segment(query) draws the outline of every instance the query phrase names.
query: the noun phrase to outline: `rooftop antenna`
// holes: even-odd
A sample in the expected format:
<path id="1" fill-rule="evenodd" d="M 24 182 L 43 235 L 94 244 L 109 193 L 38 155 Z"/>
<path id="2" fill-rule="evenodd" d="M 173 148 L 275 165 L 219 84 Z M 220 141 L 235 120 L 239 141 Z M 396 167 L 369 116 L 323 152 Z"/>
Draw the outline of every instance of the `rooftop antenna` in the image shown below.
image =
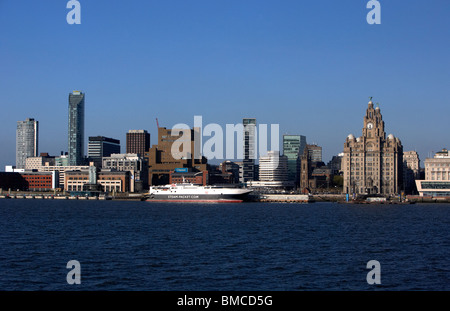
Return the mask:
<path id="1" fill-rule="evenodd" d="M 156 118 L 157 129 L 158 128 L 159 130 L 159 125 L 158 118 Z"/>

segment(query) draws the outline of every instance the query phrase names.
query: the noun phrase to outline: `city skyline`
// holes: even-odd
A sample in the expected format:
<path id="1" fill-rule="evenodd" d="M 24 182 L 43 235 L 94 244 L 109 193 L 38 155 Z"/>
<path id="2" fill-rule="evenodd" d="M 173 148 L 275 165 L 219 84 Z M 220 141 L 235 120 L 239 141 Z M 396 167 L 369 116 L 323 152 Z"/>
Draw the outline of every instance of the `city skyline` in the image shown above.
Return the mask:
<path id="1" fill-rule="evenodd" d="M 332 1 L 309 3 L 262 1 L 241 3 L 234 0 L 228 3 L 200 1 L 188 4 L 178 1 L 169 3 L 145 2 L 133 7 L 123 3 L 108 6 L 106 1 L 90 2 L 82 1 L 82 24 L 69 26 L 64 19 L 67 13 L 66 4 L 37 3 L 22 3 L 3 1 L 0 5 L 0 29 L 7 30 L 2 33 L 0 92 L 3 112 L 0 117 L 1 140 L 0 169 L 15 163 L 15 122 L 30 117 L 40 121 L 39 150 L 55 155 L 67 150 L 67 93 L 79 89 L 87 94 L 85 122 L 85 136 L 105 136 L 119 139 L 125 151 L 125 134 L 132 129 L 144 129 L 157 138 L 156 117 L 163 127 L 169 128 L 180 122 L 191 124 L 194 115 L 202 115 L 205 123 L 234 124 L 248 116 L 256 118 L 258 123 L 280 124 L 280 134 L 305 135 L 308 143 L 322 145 L 324 162 L 342 151 L 348 133 L 359 136 L 363 127 L 359 116 L 364 112 L 369 96 L 379 103 L 388 126 L 386 132 L 401 138 L 405 151 L 416 150 L 422 160 L 447 146 L 448 107 L 444 93 L 449 83 L 449 22 L 445 14 L 450 4 L 444 1 L 429 3 L 409 0 L 408 5 L 382 1 L 382 25 L 368 25 L 365 18 L 368 11 L 364 2 L 354 4 Z"/>

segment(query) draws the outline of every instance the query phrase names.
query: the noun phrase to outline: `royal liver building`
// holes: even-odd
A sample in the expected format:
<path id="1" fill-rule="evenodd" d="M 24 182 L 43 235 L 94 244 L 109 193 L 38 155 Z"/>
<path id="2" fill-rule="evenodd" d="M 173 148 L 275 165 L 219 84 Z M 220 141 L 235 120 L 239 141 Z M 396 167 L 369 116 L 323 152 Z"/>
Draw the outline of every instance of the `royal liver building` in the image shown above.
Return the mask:
<path id="1" fill-rule="evenodd" d="M 348 136 L 344 145 L 344 156 L 342 161 L 342 165 L 344 172 L 343 192 L 350 194 L 379 194 L 388 195 L 401 193 L 402 187 L 403 148 L 400 140 L 391 134 L 386 137 L 384 126 L 379 106 L 375 107 L 370 99 L 366 113 L 363 119 L 364 123 L 361 137 L 356 138 L 351 134 Z"/>

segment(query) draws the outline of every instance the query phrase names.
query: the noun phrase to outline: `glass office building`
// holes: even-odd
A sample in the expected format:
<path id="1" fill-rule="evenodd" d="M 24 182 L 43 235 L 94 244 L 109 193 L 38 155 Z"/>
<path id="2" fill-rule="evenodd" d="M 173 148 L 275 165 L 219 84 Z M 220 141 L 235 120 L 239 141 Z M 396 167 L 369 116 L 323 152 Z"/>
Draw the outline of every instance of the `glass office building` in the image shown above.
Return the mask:
<path id="1" fill-rule="evenodd" d="M 243 118 L 243 125 L 244 133 L 243 137 L 244 141 L 244 145 L 243 172 L 241 182 L 255 181 L 255 170 L 256 148 L 256 118 Z"/>
<path id="2" fill-rule="evenodd" d="M 69 165 L 82 165 L 84 161 L 84 129 L 85 107 L 85 94 L 79 91 L 74 91 L 69 94 L 69 105 L 68 140 L 68 151 Z"/>
<path id="3" fill-rule="evenodd" d="M 24 121 L 17 121 L 16 140 L 16 169 L 24 169 L 27 157 L 38 157 L 38 134 L 39 122 L 32 118 L 28 118 Z"/>
<path id="4" fill-rule="evenodd" d="M 102 167 L 102 158 L 111 156 L 113 154 L 120 154 L 120 140 L 115 139 L 102 136 L 96 136 L 94 137 L 89 137 L 88 146 L 88 155 L 89 161 L 92 161 L 96 167 Z"/>
<path id="5" fill-rule="evenodd" d="M 300 155 L 303 154 L 306 143 L 306 137 L 302 135 L 283 135 L 283 155 L 287 156 L 288 176 L 288 180 L 298 182 L 300 174 Z"/>

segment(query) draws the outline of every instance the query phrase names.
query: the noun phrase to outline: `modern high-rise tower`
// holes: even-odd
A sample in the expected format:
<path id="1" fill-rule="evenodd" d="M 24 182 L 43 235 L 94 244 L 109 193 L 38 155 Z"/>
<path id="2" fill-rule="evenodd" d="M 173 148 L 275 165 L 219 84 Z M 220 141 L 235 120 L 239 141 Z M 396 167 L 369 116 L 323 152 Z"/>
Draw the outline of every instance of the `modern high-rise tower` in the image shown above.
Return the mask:
<path id="1" fill-rule="evenodd" d="M 283 155 L 287 156 L 288 160 L 288 181 L 296 181 L 299 179 L 300 167 L 300 155 L 302 155 L 306 144 L 306 137 L 302 135 L 283 135 Z"/>
<path id="2" fill-rule="evenodd" d="M 255 181 L 255 160 L 257 155 L 256 144 L 256 118 L 243 118 L 243 125 L 244 133 L 243 137 L 244 141 L 244 147 L 243 168 L 242 177 L 240 181 L 244 183 L 250 181 Z"/>
<path id="3" fill-rule="evenodd" d="M 28 157 L 38 157 L 38 134 L 39 122 L 32 118 L 28 118 L 24 121 L 17 121 L 16 142 L 16 168 L 20 169 L 24 169 L 27 156 Z"/>
<path id="4" fill-rule="evenodd" d="M 68 139 L 68 151 L 69 165 L 79 165 L 83 164 L 84 158 L 84 129 L 85 107 L 85 94 L 79 91 L 74 91 L 69 94 L 69 98 Z"/>

